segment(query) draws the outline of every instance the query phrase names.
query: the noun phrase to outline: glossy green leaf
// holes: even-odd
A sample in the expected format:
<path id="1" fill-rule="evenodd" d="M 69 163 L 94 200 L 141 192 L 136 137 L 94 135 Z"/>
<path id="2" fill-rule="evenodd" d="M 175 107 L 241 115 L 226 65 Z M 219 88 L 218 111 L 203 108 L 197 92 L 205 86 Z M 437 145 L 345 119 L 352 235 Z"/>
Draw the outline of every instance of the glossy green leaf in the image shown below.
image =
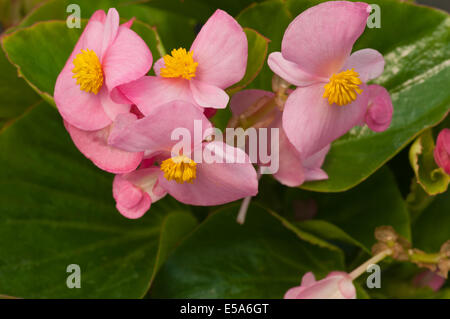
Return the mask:
<path id="1" fill-rule="evenodd" d="M 387 168 L 383 168 L 364 182 L 347 192 L 326 194 L 306 191 L 300 189 L 290 188 L 284 189 L 282 201 L 283 210 L 281 214 L 301 229 L 322 239 L 331 241 L 332 243 L 341 242 L 362 247 L 368 253 L 375 242 L 374 231 L 376 227 L 384 225 L 391 225 L 398 233 L 407 238 L 411 238 L 409 214 L 405 203 L 399 191 L 392 174 Z M 270 207 L 271 203 L 264 201 L 264 198 L 258 199 Z M 315 218 L 310 221 L 303 221 L 304 218 L 308 219 Z"/>
<path id="2" fill-rule="evenodd" d="M 38 22 L 32 26 L 16 30 L 6 35 L 2 39 L 3 48 L 7 54 L 9 59 L 18 69 L 21 76 L 47 101 L 53 104 L 53 91 L 57 76 L 63 68 L 81 33 L 82 29 L 72 28 L 67 28 L 65 21 L 50 21 L 46 22 Z M 163 50 L 159 42 L 159 38 L 155 30 L 142 22 L 135 21 L 133 28 L 144 40 L 150 48 L 152 52 L 154 60 L 160 57 L 159 51 Z M 33 59 L 29 58 L 33 55 Z"/>
<path id="3" fill-rule="evenodd" d="M 4 168 L 0 172 L 0 294 L 28 298 L 120 298 L 136 298 L 144 296 L 156 272 L 174 247 L 196 224 L 196 220 L 189 212 L 188 208 L 181 206 L 169 197 L 154 204 L 151 209 L 141 220 L 130 220 L 121 216 L 115 208 L 111 191 L 113 175 L 103 172 L 82 156 L 72 143 L 56 110 L 43 103 L 0 133 L 0 165 Z M 81 289 L 69 289 L 66 285 L 66 279 L 71 274 L 66 272 L 67 265 L 78 264 L 81 270 Z"/>
<path id="4" fill-rule="evenodd" d="M 413 243 L 414 247 L 421 249 L 427 252 L 437 252 L 445 241 L 450 240 L 450 192 L 449 190 L 444 193 L 437 195 L 434 200 L 421 214 L 418 219 L 414 222 L 412 230 L 413 236 Z"/>
<path id="5" fill-rule="evenodd" d="M 450 176 L 445 173 L 436 163 L 434 157 L 434 151 L 435 145 L 431 129 L 429 129 L 420 135 L 412 145 L 409 153 L 411 165 L 415 173 L 417 181 L 429 195 L 435 195 L 446 191 L 450 182 Z"/>
<path id="6" fill-rule="evenodd" d="M 248 28 L 244 28 L 248 43 L 248 52 L 247 67 L 246 72 L 242 80 L 237 83 L 231 87 L 227 89 L 228 93 L 232 94 L 242 89 L 251 83 L 259 73 L 264 65 L 266 60 L 268 51 L 268 47 L 270 40 L 260 34 L 254 30 Z"/>
<path id="7" fill-rule="evenodd" d="M 204 23 L 218 8 L 227 12 L 233 16 L 237 15 L 240 11 L 254 3 L 260 2 L 265 0 L 188 0 L 148 0 L 144 3 L 151 7 L 165 10 L 189 17 L 195 18 L 200 23 Z"/>
<path id="8" fill-rule="evenodd" d="M 345 243 L 360 247 L 366 251 L 366 252 L 370 253 L 370 250 L 363 245 L 337 226 L 329 222 L 322 220 L 313 219 L 300 222 L 296 222 L 295 224 L 298 228 L 311 234 L 313 234 L 321 238 L 332 241 L 336 241 Z"/>
<path id="9" fill-rule="evenodd" d="M 161 36 L 164 46 L 168 49 L 183 47 L 189 48 L 195 36 L 195 21 L 191 18 L 189 18 L 177 13 L 152 7 L 141 3 L 133 3 L 128 0 L 98 0 L 94 1 L 90 0 L 49 0 L 34 10 L 19 24 L 18 28 L 30 26 L 36 22 L 50 20 L 66 20 L 68 16 L 72 14 L 66 12 L 67 7 L 71 4 L 79 5 L 80 9 L 81 18 L 88 19 L 97 10 L 104 10 L 106 13 L 109 8 L 113 7 L 117 9 L 122 19 L 130 19 L 134 17 L 143 22 L 157 29 L 158 34 Z"/>
<path id="10" fill-rule="evenodd" d="M 291 14 L 288 11 L 286 6 L 282 0 L 271 0 L 252 5 L 242 11 L 236 18 L 239 23 L 244 27 L 248 27 L 257 31 L 270 40 L 269 45 L 269 53 L 280 50 L 281 44 L 281 40 L 285 30 L 292 18 Z M 263 89 L 271 91 L 271 83 L 273 74 L 266 63 L 265 63 L 260 73 L 249 87 L 252 88 Z"/>
<path id="11" fill-rule="evenodd" d="M 384 56 L 386 61 L 385 72 L 375 82 L 387 88 L 391 95 L 394 106 L 394 114 L 391 127 L 383 133 L 373 133 L 367 127 L 355 128 L 334 143 L 324 165 L 324 169 L 329 174 L 329 180 L 305 183 L 302 187 L 309 190 L 324 192 L 335 192 L 347 190 L 366 179 L 403 148 L 424 129 L 435 125 L 442 120 L 450 107 L 450 93 L 447 85 L 450 81 L 450 16 L 439 10 L 393 0 L 375 0 L 370 2 L 381 7 L 381 28 L 367 28 L 353 49 L 372 48 L 379 50 Z M 251 27 L 270 39 L 269 52 L 280 51 L 283 34 L 289 22 L 299 14 L 308 8 L 324 1 L 314 0 L 295 0 L 281 1 L 273 0 L 249 7 L 238 16 L 238 21 L 244 26 Z M 271 72 L 266 65 L 251 87 L 270 89 Z M 277 23 L 267 23 L 274 20 Z"/>
<path id="12" fill-rule="evenodd" d="M 342 255 L 337 251 L 317 247 L 300 240 L 295 233 L 290 231 L 268 212 L 258 205 L 251 205 L 244 225 L 236 224 L 236 217 L 239 205 L 232 205 L 221 209 L 210 216 L 178 247 L 158 273 L 151 291 L 151 297 L 156 298 L 281 298 L 290 287 L 299 285 L 302 276 L 305 272 L 312 271 L 320 278 L 333 270 L 343 269 Z"/>
<path id="13" fill-rule="evenodd" d="M 0 70 L 1 68 L 0 77 L 0 128 L 10 120 L 22 114 L 31 106 L 41 100 L 39 96 L 30 88 L 24 80 L 18 77 L 17 69 L 7 60 L 4 52 L 0 49 Z"/>

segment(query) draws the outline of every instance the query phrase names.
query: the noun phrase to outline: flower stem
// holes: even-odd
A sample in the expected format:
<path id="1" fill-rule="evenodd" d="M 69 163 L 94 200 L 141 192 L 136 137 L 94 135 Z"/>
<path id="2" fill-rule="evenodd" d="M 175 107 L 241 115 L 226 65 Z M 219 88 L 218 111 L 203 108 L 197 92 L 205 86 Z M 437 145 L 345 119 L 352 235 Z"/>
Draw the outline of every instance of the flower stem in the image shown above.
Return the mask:
<path id="1" fill-rule="evenodd" d="M 376 264 L 377 263 L 386 257 L 392 254 L 392 253 L 391 249 L 386 249 L 374 256 L 358 267 L 352 271 L 349 275 L 352 279 L 353 280 L 354 280 L 362 274 L 366 272 L 368 266 L 372 264 Z"/>
<path id="2" fill-rule="evenodd" d="M 243 224 L 244 224 L 246 216 L 250 202 L 252 197 L 250 196 L 251 197 L 246 197 L 242 202 L 237 218 L 237 222 L 242 225 Z"/>

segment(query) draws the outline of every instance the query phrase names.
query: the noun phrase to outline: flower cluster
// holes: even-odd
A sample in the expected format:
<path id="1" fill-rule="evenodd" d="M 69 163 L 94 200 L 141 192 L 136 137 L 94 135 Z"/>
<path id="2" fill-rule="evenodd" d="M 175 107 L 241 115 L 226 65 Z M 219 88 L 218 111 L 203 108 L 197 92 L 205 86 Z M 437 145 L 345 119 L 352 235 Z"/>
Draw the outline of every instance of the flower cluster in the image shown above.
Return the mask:
<path id="1" fill-rule="evenodd" d="M 305 11 L 295 18 L 285 32 L 280 52 L 270 53 L 267 64 L 275 74 L 271 92 L 256 89 L 240 91 L 232 96 L 231 101 L 226 89 L 241 80 L 246 72 L 248 49 L 245 33 L 236 20 L 222 10 L 217 10 L 204 25 L 189 49 L 175 48 L 153 64 L 152 54 L 146 44 L 131 28 L 133 20 L 120 25 L 118 12 L 111 8 L 106 15 L 101 9 L 91 17 L 56 82 L 54 93 L 55 102 L 73 141 L 82 153 L 101 169 L 116 174 L 113 184 L 113 195 L 120 213 L 129 218 L 139 218 L 149 209 L 152 203 L 169 194 L 181 202 L 194 205 L 217 205 L 256 195 L 258 191 L 258 174 L 255 166 L 262 170 L 267 163 L 257 160 L 252 162 L 246 151 L 213 138 L 214 128 L 209 119 L 217 109 L 226 108 L 229 102 L 233 116 L 229 123 L 230 127 L 277 128 L 280 134 L 268 136 L 268 147 L 277 144 L 279 166 L 273 177 L 287 186 L 297 186 L 307 181 L 327 179 L 327 173 L 321 168 L 332 142 L 346 133 L 355 126 L 365 124 L 376 133 L 385 130 L 390 126 L 393 109 L 389 94 L 382 86 L 366 84 L 381 74 L 384 68 L 384 59 L 380 53 L 372 49 L 364 49 L 352 53 L 352 47 L 365 28 L 370 9 L 368 4 L 343 1 L 322 3 Z M 174 132 L 182 127 L 194 139 L 181 147 L 174 137 Z M 198 151 L 212 155 L 214 161 L 199 159 L 194 155 Z M 333 282 L 340 276 L 330 276 L 328 281 Z M 154 75 L 147 75 L 153 65 Z M 201 132 L 194 130 L 199 123 Z M 350 291 L 344 295 L 353 296 L 354 292 Z"/>

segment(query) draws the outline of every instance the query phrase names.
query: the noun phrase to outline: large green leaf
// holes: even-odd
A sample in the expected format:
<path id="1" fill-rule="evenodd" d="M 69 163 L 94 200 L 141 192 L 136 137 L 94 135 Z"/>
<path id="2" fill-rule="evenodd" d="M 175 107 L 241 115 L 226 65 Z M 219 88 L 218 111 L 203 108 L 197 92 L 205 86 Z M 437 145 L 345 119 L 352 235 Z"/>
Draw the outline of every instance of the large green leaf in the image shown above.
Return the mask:
<path id="1" fill-rule="evenodd" d="M 240 11 L 254 3 L 263 1 L 265 0 L 188 0 L 144 0 L 145 4 L 151 7 L 165 10 L 196 19 L 200 23 L 204 23 L 213 14 L 216 9 L 221 9 L 233 16 L 237 15 Z"/>
<path id="2" fill-rule="evenodd" d="M 46 100 L 50 103 L 54 103 L 52 98 L 54 86 L 58 75 L 62 69 L 77 41 L 81 33 L 82 29 L 72 28 L 67 28 L 65 21 L 49 21 L 45 22 L 38 22 L 32 26 L 16 30 L 6 35 L 2 39 L 3 48 L 7 54 L 9 59 L 18 69 L 21 76 Z M 144 40 L 150 48 L 152 52 L 154 60 L 158 59 L 161 55 L 159 52 L 163 50 L 159 42 L 159 38 L 155 30 L 142 22 L 135 21 L 133 28 Z"/>
<path id="3" fill-rule="evenodd" d="M 111 191 L 112 175 L 101 171 L 84 158 L 73 145 L 56 110 L 42 103 L 4 130 L 0 135 L 0 236 L 0 294 L 28 298 L 116 297 L 135 298 L 144 296 L 157 270 L 177 243 L 196 226 L 196 219 L 190 214 L 188 209 L 167 198 L 155 203 L 147 214 L 140 220 L 129 220 L 120 215 L 115 208 Z M 71 264 L 78 264 L 81 269 L 81 289 L 69 289 L 66 285 L 66 267 Z"/>
<path id="4" fill-rule="evenodd" d="M 0 77 L 0 128 L 8 121 L 22 114 L 28 108 L 42 99 L 30 88 L 24 80 L 18 77 L 17 69 L 13 66 L 10 63 L 7 59 L 4 52 L 0 49 L 0 70 L 1 68 Z"/>
<path id="5" fill-rule="evenodd" d="M 376 227 L 384 225 L 392 225 L 398 233 L 407 238 L 411 238 L 409 214 L 405 203 L 398 189 L 392 174 L 387 168 L 383 168 L 364 182 L 349 191 L 341 193 L 331 193 L 327 194 L 307 191 L 293 188 L 281 189 L 277 196 L 281 198 L 281 204 L 274 203 L 274 199 L 261 196 L 256 199 L 271 207 L 283 207 L 280 213 L 304 231 L 314 236 L 333 242 L 341 242 L 363 247 L 366 252 L 370 252 L 371 246 L 375 243 L 374 232 Z M 309 219 L 313 217 L 313 220 L 304 222 L 300 220 Z"/>
<path id="6" fill-rule="evenodd" d="M 332 270 L 343 269 L 342 255 L 338 251 L 317 247 L 300 240 L 295 233 L 288 230 L 275 217 L 258 205 L 251 205 L 244 225 L 236 224 L 236 216 L 239 206 L 232 205 L 221 209 L 210 216 L 201 224 L 198 229 L 178 247 L 158 273 L 151 291 L 151 297 L 158 298 L 281 298 L 288 288 L 298 285 L 304 272 L 313 271 L 319 279 Z"/>
<path id="7" fill-rule="evenodd" d="M 30 26 L 36 22 L 48 20 L 64 20 L 72 13 L 66 13 L 66 8 L 71 4 L 77 4 L 80 8 L 81 18 L 87 19 L 97 10 L 104 10 L 106 13 L 109 8 L 114 7 L 117 9 L 122 19 L 130 19 L 134 17 L 156 28 L 162 39 L 164 46 L 168 49 L 183 47 L 189 48 L 195 36 L 195 20 L 176 13 L 152 7 L 138 3 L 133 3 L 128 0 L 99 0 L 95 1 L 89 0 L 49 0 L 34 10 L 19 24 L 19 28 Z"/>
<path id="8" fill-rule="evenodd" d="M 394 114 L 391 127 L 383 133 L 372 133 L 367 127 L 355 128 L 334 143 L 324 165 L 329 176 L 329 180 L 305 183 L 302 187 L 311 190 L 325 192 L 334 192 L 343 191 L 355 186 L 373 173 L 396 154 L 424 129 L 435 125 L 444 118 L 450 107 L 450 93 L 447 86 L 450 81 L 450 20 L 449 15 L 439 10 L 393 0 L 376 0 L 369 2 L 379 5 L 381 9 L 381 28 L 367 28 L 353 49 L 372 48 L 377 49 L 384 55 L 386 62 L 385 72 L 375 82 L 387 88 L 391 95 L 394 106 Z M 324 1 L 312 0 L 291 0 L 285 1 L 273 0 L 249 7 L 238 16 L 238 21 L 244 26 L 251 27 L 270 39 L 269 52 L 280 50 L 282 37 L 288 23 L 295 17 L 306 9 Z M 271 72 L 266 66 L 252 85 L 259 88 L 270 89 Z M 276 21 L 276 23 L 267 23 L 267 21 Z"/>

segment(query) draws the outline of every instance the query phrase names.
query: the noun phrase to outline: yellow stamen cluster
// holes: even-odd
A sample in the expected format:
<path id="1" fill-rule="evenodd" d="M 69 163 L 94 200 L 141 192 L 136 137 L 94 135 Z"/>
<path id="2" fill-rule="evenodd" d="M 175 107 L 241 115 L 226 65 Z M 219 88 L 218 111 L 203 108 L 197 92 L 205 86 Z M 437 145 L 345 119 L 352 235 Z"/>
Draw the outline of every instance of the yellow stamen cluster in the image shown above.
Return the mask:
<path id="1" fill-rule="evenodd" d="M 198 63 L 194 61 L 193 56 L 193 51 L 188 52 L 184 48 L 174 49 L 171 51 L 171 55 L 167 55 L 163 56 L 165 67 L 160 69 L 160 76 L 168 78 L 183 78 L 189 80 L 194 77 Z"/>
<path id="2" fill-rule="evenodd" d="M 175 180 L 176 182 L 181 184 L 185 182 L 192 183 L 196 176 L 196 163 L 188 157 L 183 155 L 179 155 L 181 156 L 177 156 L 164 160 L 161 164 L 160 168 L 164 173 L 164 177 L 168 180 Z"/>
<path id="3" fill-rule="evenodd" d="M 357 99 L 357 94 L 360 94 L 364 91 L 358 87 L 363 83 L 359 78 L 359 74 L 352 68 L 351 70 L 347 70 L 331 76 L 330 81 L 325 86 L 325 91 L 323 95 L 324 98 L 328 98 L 328 101 L 330 105 L 334 103 L 340 106 L 348 104 L 352 102 Z"/>
<path id="4" fill-rule="evenodd" d="M 103 74 L 101 65 L 99 59 L 96 54 L 93 50 L 85 49 L 87 50 L 81 50 L 81 53 L 77 54 L 73 61 L 74 67 L 71 71 L 74 73 L 73 78 L 77 79 L 76 83 L 80 85 L 80 89 L 89 93 L 91 92 L 97 94 L 102 86 L 103 84 Z"/>

